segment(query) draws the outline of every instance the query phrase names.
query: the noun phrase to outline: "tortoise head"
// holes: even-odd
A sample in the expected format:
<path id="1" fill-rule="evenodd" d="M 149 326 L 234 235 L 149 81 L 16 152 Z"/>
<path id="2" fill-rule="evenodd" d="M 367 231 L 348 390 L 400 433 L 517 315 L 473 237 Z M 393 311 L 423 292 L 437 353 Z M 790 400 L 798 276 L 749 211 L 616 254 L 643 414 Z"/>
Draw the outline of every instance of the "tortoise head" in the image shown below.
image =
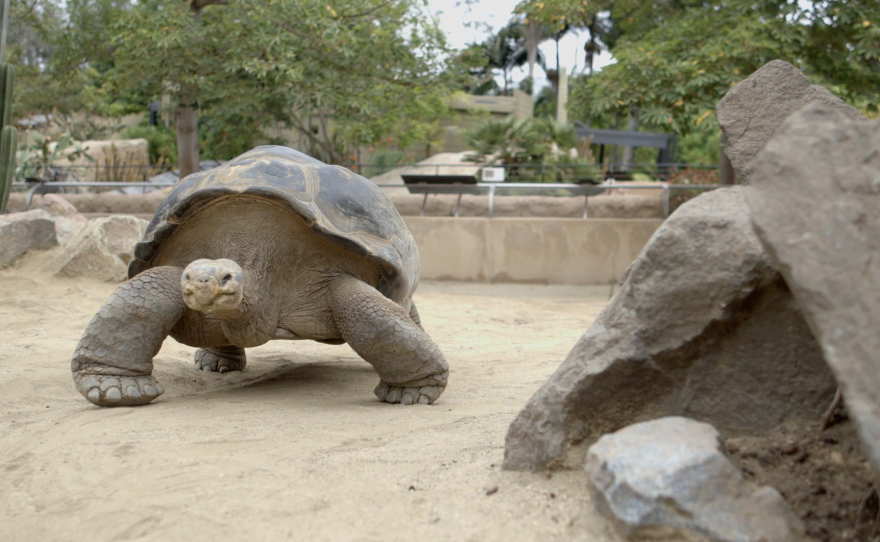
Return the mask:
<path id="1" fill-rule="evenodd" d="M 181 287 L 185 303 L 190 309 L 202 312 L 223 315 L 237 311 L 242 301 L 243 282 L 244 278 L 242 268 L 234 261 L 227 259 L 210 260 L 206 259 L 200 259 L 192 262 L 185 269 L 181 277 Z"/>

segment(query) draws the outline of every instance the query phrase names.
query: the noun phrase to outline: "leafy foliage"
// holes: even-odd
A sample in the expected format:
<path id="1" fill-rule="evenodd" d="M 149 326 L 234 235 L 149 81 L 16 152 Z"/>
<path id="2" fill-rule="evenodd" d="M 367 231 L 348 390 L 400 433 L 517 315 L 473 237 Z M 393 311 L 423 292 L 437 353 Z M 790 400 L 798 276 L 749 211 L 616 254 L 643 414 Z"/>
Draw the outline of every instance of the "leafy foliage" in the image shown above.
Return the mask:
<path id="1" fill-rule="evenodd" d="M 36 178 L 53 181 L 65 179 L 65 172 L 54 164 L 65 159 L 71 162 L 82 156 L 91 161 L 95 160 L 87 152 L 88 148 L 66 134 L 61 135 L 56 141 L 42 135 L 38 132 L 33 132 L 30 136 L 32 142 L 16 153 L 16 166 L 15 177 L 16 181 L 22 182 L 29 178 Z"/>
<path id="2" fill-rule="evenodd" d="M 512 117 L 504 120 L 489 120 L 466 134 L 467 142 L 476 152 L 466 157 L 470 161 L 485 163 L 493 162 L 506 165 L 509 179 L 525 182 L 573 182 L 578 180 L 599 178 L 587 145 L 583 145 L 583 152 L 572 152 L 580 143 L 572 125 L 557 123 L 550 118 L 518 120 Z"/>
<path id="3" fill-rule="evenodd" d="M 575 118 L 593 118 L 603 116 L 625 117 L 637 110 L 641 124 L 647 128 L 686 134 L 694 130 L 717 130 L 712 114 L 715 104 L 733 86 L 770 60 L 783 59 L 800 67 L 817 82 L 833 86 L 840 94 L 868 112 L 875 111 L 880 100 L 880 3 L 866 0 L 851 2 L 847 0 L 715 0 L 710 2 L 678 1 L 615 0 L 611 5 L 611 15 L 618 37 L 611 50 L 617 62 L 594 76 L 574 81 L 570 106 Z"/>
<path id="4" fill-rule="evenodd" d="M 734 84 L 772 59 L 781 58 L 796 62 L 796 51 L 786 44 L 799 29 L 792 29 L 785 19 L 786 10 L 755 10 L 752 5 L 734 0 L 722 9 L 700 7 L 683 11 L 636 39 L 625 35 L 613 51 L 617 62 L 585 81 L 580 79 L 573 87 L 570 106 L 578 117 L 607 114 L 624 117 L 637 109 L 642 126 L 653 129 L 685 133 L 701 124 L 712 114 L 715 104 Z"/>
<path id="5" fill-rule="evenodd" d="M 122 139 L 135 139 L 142 138 L 147 140 L 151 164 L 171 163 L 177 151 L 175 131 L 160 126 L 140 125 L 126 128 L 120 135 Z"/>
<path id="6" fill-rule="evenodd" d="M 439 116 L 445 109 L 443 99 L 448 86 L 435 75 L 443 70 L 440 55 L 445 46 L 433 23 L 420 16 L 409 1 L 351 0 L 329 3 L 292 0 L 244 0 L 205 9 L 197 20 L 190 12 L 190 6 L 177 0 L 147 0 L 138 4 L 116 25 L 117 69 L 114 81 L 119 88 L 129 88 L 146 97 L 167 93 L 178 96 L 189 87 L 197 90 L 197 104 L 210 132 L 208 140 L 218 155 L 232 155 L 260 139 L 269 139 L 264 131 L 272 122 L 297 130 L 303 138 L 336 163 L 346 159 L 334 138 L 350 145 L 369 144 L 390 134 L 400 141 L 423 140 L 436 130 Z"/>
<path id="7" fill-rule="evenodd" d="M 15 2 L 9 57 L 20 67 L 16 117 L 51 112 L 57 120 L 74 112 L 114 116 L 146 109 L 146 104 L 166 96 L 199 109 L 201 144 L 207 157 L 227 158 L 255 144 L 274 140 L 269 134 L 288 127 L 299 133 L 302 147 L 311 146 L 333 161 L 344 161 L 347 149 L 391 136 L 401 143 L 434 139 L 452 82 L 444 70 L 448 64 L 443 36 L 417 6 L 419 0 L 332 0 L 325 2 L 237 0 L 221 6 L 210 6 L 218 0 L 28 0 Z"/>

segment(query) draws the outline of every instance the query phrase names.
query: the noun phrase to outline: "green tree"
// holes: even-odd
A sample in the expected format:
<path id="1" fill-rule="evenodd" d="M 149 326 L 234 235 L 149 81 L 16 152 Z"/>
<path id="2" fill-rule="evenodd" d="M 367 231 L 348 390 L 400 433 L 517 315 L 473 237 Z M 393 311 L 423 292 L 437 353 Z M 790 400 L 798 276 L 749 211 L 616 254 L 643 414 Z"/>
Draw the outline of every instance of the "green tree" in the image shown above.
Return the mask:
<path id="1" fill-rule="evenodd" d="M 145 109 L 134 96 L 112 92 L 106 84 L 114 63 L 111 28 L 115 20 L 130 7 L 127 0 L 30 0 L 13 2 L 13 16 L 9 29 L 10 45 L 6 57 L 17 67 L 19 76 L 16 91 L 15 117 L 19 118 L 38 113 L 51 113 L 55 124 L 78 139 L 106 136 L 107 127 L 91 121 L 93 115 L 116 116 Z"/>
<path id="2" fill-rule="evenodd" d="M 880 104 L 880 3 L 875 0 L 814 0 L 801 17 L 811 22 L 801 42 L 803 57 L 809 73 L 814 74 L 824 82 L 834 86 L 835 91 L 870 114 L 877 115 Z"/>
<path id="3" fill-rule="evenodd" d="M 649 128 L 684 133 L 710 118 L 716 102 L 737 82 L 775 57 L 796 62 L 796 34 L 800 31 L 785 20 L 792 11 L 770 6 L 765 10 L 754 9 L 754 4 L 732 0 L 722 9 L 698 7 L 665 16 L 661 22 L 642 35 L 626 32 L 612 51 L 617 62 L 590 78 L 573 82 L 570 106 L 576 117 L 582 118 L 607 114 L 620 117 L 637 116 L 641 124 Z"/>
<path id="4" fill-rule="evenodd" d="M 402 144 L 431 137 L 443 108 L 448 85 L 435 74 L 442 73 L 445 46 L 438 30 L 407 1 L 349 0 L 329 4 L 291 0 L 243 0 L 207 9 L 209 2 L 191 4 L 173 0 L 147 0 L 136 5 L 116 24 L 114 86 L 153 99 L 163 94 L 171 95 L 178 105 L 178 140 L 181 153 L 181 174 L 185 174 L 184 155 L 192 156 L 197 149 L 192 141 L 199 111 L 214 142 L 233 149 L 267 137 L 263 129 L 275 125 L 293 128 L 329 161 L 344 162 L 346 146 L 366 144 L 391 135 Z M 188 167 L 195 167 L 197 160 L 188 160 Z"/>
<path id="5" fill-rule="evenodd" d="M 598 116 L 635 117 L 645 127 L 684 134 L 694 130 L 715 130 L 713 111 L 716 103 L 734 85 L 769 61 L 779 58 L 800 66 L 815 82 L 829 85 L 853 103 L 871 112 L 880 100 L 880 28 L 880 4 L 872 1 L 814 0 L 810 2 L 763 0 L 722 0 L 713 2 L 616 0 L 611 12 L 620 38 L 611 50 L 617 62 L 591 78 L 581 78 L 573 83 L 570 107 L 576 118 L 594 118 Z"/>

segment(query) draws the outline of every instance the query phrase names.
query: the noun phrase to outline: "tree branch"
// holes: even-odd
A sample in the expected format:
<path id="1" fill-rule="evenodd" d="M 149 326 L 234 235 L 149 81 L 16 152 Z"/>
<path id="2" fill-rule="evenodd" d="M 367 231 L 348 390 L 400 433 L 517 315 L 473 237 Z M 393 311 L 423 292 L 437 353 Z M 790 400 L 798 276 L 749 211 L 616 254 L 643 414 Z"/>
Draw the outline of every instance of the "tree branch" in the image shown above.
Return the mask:
<path id="1" fill-rule="evenodd" d="M 354 19 L 366 16 L 378 11 L 387 6 L 394 3 L 397 0 L 387 0 L 380 4 L 362 12 L 354 14 L 348 15 L 344 14 L 340 14 L 335 17 L 331 17 L 335 20 L 347 20 Z"/>
<path id="2" fill-rule="evenodd" d="M 197 11 L 202 9 L 210 5 L 226 5 L 230 2 L 227 0 L 192 0 L 191 4 L 191 8 Z"/>

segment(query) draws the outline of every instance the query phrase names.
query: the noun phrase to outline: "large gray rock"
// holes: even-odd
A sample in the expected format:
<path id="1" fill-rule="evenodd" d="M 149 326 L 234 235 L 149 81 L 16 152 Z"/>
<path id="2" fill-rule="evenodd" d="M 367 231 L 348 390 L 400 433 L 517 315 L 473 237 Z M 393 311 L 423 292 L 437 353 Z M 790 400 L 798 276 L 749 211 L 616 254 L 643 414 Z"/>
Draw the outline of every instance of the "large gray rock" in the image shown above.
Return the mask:
<path id="1" fill-rule="evenodd" d="M 547 382 L 536 393 L 512 423 L 506 437 L 504 469 L 533 470 L 579 462 L 584 446 L 568 449 L 574 443 L 588 444 L 599 436 L 637 421 L 670 415 L 683 415 L 710 423 L 729 436 L 771 429 L 783 421 L 794 419 L 817 420 L 832 398 L 837 385 L 798 307 L 755 234 L 740 186 L 706 193 L 681 206 L 655 233 L 629 270 L 621 288 Z"/>
<path id="2" fill-rule="evenodd" d="M 717 115 L 719 123 L 729 142 L 727 153 L 740 181 L 747 185 L 751 180 L 755 166 L 754 159 L 783 122 L 794 112 L 813 102 L 824 103 L 852 119 L 864 118 L 858 110 L 846 104 L 822 86 L 810 84 L 807 78 L 794 66 L 781 60 L 773 60 L 731 89 L 717 105 Z"/>
<path id="3" fill-rule="evenodd" d="M 753 185 L 746 193 L 757 230 L 801 307 L 843 389 L 848 411 L 857 423 L 876 471 L 880 472 L 880 123 L 851 120 L 834 108 L 815 103 L 792 116 L 770 141 L 759 158 Z"/>
<path id="4" fill-rule="evenodd" d="M 804 527 L 778 492 L 769 486 L 756 488 L 744 480 L 738 468 L 728 459 L 718 433 L 711 425 L 680 417 L 670 417 L 636 424 L 600 438 L 588 451 L 585 468 L 594 504 L 599 512 L 611 519 L 625 537 L 635 540 L 649 540 L 735 542 L 784 542 L 804 539 Z"/>
<path id="5" fill-rule="evenodd" d="M 128 263 L 132 258 L 135 244 L 143 237 L 148 222 L 132 216 L 121 215 L 91 220 L 86 227 L 79 231 L 69 245 L 61 250 L 49 264 L 49 271 L 57 276 L 70 277 L 86 277 L 109 282 L 121 282 L 126 280 Z"/>
<path id="6" fill-rule="evenodd" d="M 22 255 L 31 250 L 44 250 L 58 245 L 53 217 L 43 209 L 38 209 L 30 211 L 0 215 L 0 269 L 7 267 Z"/>
<path id="7" fill-rule="evenodd" d="M 63 246 L 68 245 L 75 235 L 88 224 L 88 219 L 81 215 L 74 206 L 65 199 L 58 195 L 54 194 L 47 194 L 43 195 L 38 195 L 33 198 L 31 209 L 42 209 L 48 212 L 54 218 L 56 235 L 59 244 Z"/>

